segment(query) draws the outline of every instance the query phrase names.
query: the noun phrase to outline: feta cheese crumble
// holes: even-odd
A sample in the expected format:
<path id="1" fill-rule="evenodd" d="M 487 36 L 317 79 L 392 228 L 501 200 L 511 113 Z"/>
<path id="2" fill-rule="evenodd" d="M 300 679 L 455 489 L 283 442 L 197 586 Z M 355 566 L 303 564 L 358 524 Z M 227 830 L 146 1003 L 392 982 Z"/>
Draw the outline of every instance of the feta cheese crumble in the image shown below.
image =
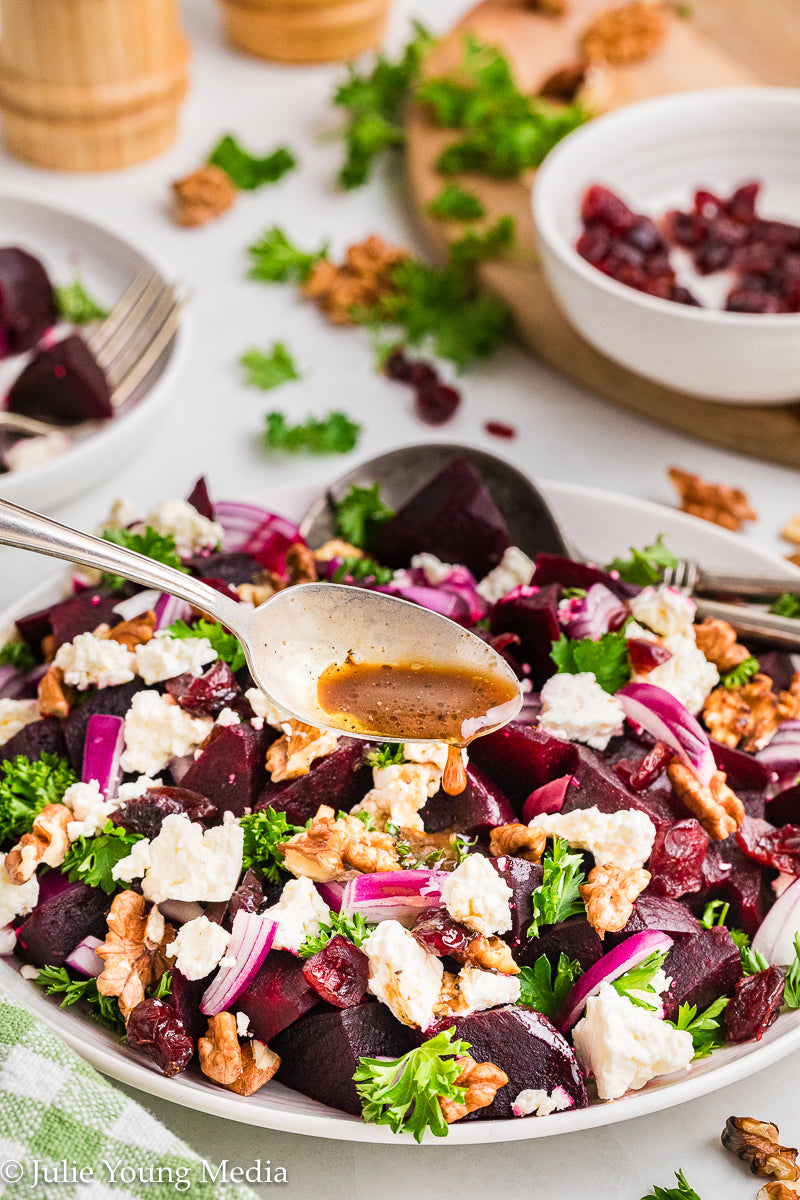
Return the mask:
<path id="1" fill-rule="evenodd" d="M 120 807 L 134 799 L 138 798 L 143 795 L 152 788 L 158 788 L 163 786 L 163 780 L 156 778 L 151 778 L 146 775 L 140 775 L 136 780 L 121 785 L 118 790 L 117 801 Z"/>
<path id="2" fill-rule="evenodd" d="M 203 742 L 213 727 L 213 718 L 193 717 L 167 698 L 155 691 L 146 690 L 134 694 L 132 704 L 125 717 L 125 749 L 120 759 L 123 770 L 152 776 L 165 769 L 173 759 L 187 755 Z"/>
<path id="3" fill-rule="evenodd" d="M 455 565 L 442 562 L 435 554 L 423 552 L 412 556 L 410 564 L 410 568 L 421 570 L 427 583 L 433 587 L 440 585 L 455 571 L 459 569 Z"/>
<path id="4" fill-rule="evenodd" d="M 519 1093 L 512 1104 L 512 1110 L 515 1116 L 522 1117 L 533 1115 L 540 1117 L 548 1116 L 555 1112 L 562 1111 L 573 1106 L 575 1102 L 562 1087 L 556 1087 L 551 1094 L 541 1089 L 526 1089 Z"/>
<path id="5" fill-rule="evenodd" d="M 459 1016 L 492 1008 L 497 1006 L 515 1003 L 519 998 L 521 990 L 518 976 L 500 974 L 470 966 L 464 966 L 457 977 L 458 988 L 461 997 L 467 1006 L 467 1013 L 463 1014 L 459 1011 Z"/>
<path id="6" fill-rule="evenodd" d="M 56 653 L 53 664 L 63 672 L 64 683 L 85 691 L 91 685 L 101 688 L 127 683 L 134 679 L 136 668 L 136 656 L 122 643 L 97 637 L 89 631 L 78 635 L 72 642 L 62 644 Z"/>
<path id="7" fill-rule="evenodd" d="M 500 563 L 477 584 L 476 590 L 480 596 L 490 604 L 497 602 L 517 587 L 527 586 L 533 577 L 535 564 L 521 549 L 515 546 L 510 546 L 505 550 Z"/>
<path id="8" fill-rule="evenodd" d="M 410 932 L 395 920 L 387 920 L 379 923 L 362 945 L 362 949 L 369 959 L 370 967 L 369 991 L 390 1009 L 398 1020 L 405 1025 L 414 1025 L 424 1030 L 433 1023 L 443 977 L 443 966 L 441 960 L 423 949 Z"/>
<path id="9" fill-rule="evenodd" d="M 172 638 L 165 631 L 160 631 L 150 640 L 135 647 L 136 669 L 148 686 L 187 673 L 197 676 L 201 675 L 205 666 L 217 659 L 217 653 L 207 638 Z"/>
<path id="10" fill-rule="evenodd" d="M 478 854 L 471 854 L 449 875 L 442 888 L 442 901 L 453 919 L 486 936 L 505 933 L 512 928 L 510 901 L 514 893 L 486 858 Z"/>
<path id="11" fill-rule="evenodd" d="M 62 798 L 62 803 L 72 811 L 74 819 L 67 824 L 67 836 L 71 842 L 80 837 L 93 837 L 102 830 L 111 813 L 119 806 L 119 799 L 105 800 L 95 779 L 88 782 L 76 782 L 67 789 Z"/>
<path id="12" fill-rule="evenodd" d="M 693 625 L 696 612 L 696 604 L 679 590 L 665 585 L 646 587 L 629 601 L 629 610 L 636 620 L 661 636 L 677 634 L 693 636 Z"/>
<path id="13" fill-rule="evenodd" d="M 248 1015 L 240 1010 L 235 1013 L 238 1038 L 245 1038 L 249 1036 L 250 1032 L 250 1019 Z"/>
<path id="14" fill-rule="evenodd" d="M 418 814 L 429 798 L 437 793 L 441 784 L 442 770 L 434 762 L 425 761 L 413 763 L 402 763 L 373 768 L 373 787 L 351 812 L 366 812 L 373 816 L 378 827 L 383 829 L 387 821 L 392 821 L 400 827 L 420 831 L 425 828 Z"/>
<path id="15" fill-rule="evenodd" d="M 284 725 L 291 719 L 291 713 L 275 705 L 271 699 L 260 689 L 256 687 L 252 687 L 245 692 L 245 697 L 256 716 L 277 730 L 282 730 Z"/>
<path id="16" fill-rule="evenodd" d="M 158 904 L 168 899 L 212 902 L 228 900 L 235 888 L 241 871 L 243 847 L 243 829 L 234 820 L 206 830 L 183 814 L 170 814 L 165 817 L 159 834 L 153 840 L 143 839 L 135 844 L 129 856 L 119 861 L 112 869 L 112 878 L 126 883 L 142 877 L 142 893 L 147 900 Z"/>
<path id="17" fill-rule="evenodd" d="M 618 994 L 611 984 L 603 982 L 598 993 L 587 1000 L 585 1017 L 574 1027 L 573 1040 L 578 1060 L 585 1071 L 595 1076 L 599 1098 L 606 1100 L 618 1099 L 629 1090 L 638 1090 L 653 1078 L 689 1068 L 693 1058 L 694 1050 L 691 1032 L 675 1029 L 648 1010 L 635 1005 L 627 998 Z"/>
<path id="18" fill-rule="evenodd" d="M 10 471 L 26 470 L 43 464 L 64 453 L 72 447 L 72 440 L 66 433 L 55 433 L 22 438 L 7 449 L 4 454 L 5 466 Z"/>
<path id="19" fill-rule="evenodd" d="M 0 863 L 0 930 L 9 925 L 16 917 L 28 915 L 37 904 L 39 895 L 39 881 L 35 873 L 24 884 L 14 885 L 5 867 L 4 858 Z"/>
<path id="20" fill-rule="evenodd" d="M 178 553 L 182 557 L 187 557 L 206 549 L 213 549 L 221 543 L 224 536 L 224 530 L 222 525 L 203 516 L 187 501 L 180 499 L 171 499 L 159 503 L 148 515 L 145 522 L 163 536 L 170 536 L 174 539 Z"/>
<path id="21" fill-rule="evenodd" d="M 653 822 L 645 813 L 630 808 L 611 813 L 604 813 L 594 806 L 586 809 L 576 809 L 568 813 L 541 814 L 528 824 L 542 829 L 550 836 L 566 839 L 570 846 L 590 852 L 598 865 L 617 866 L 625 870 L 643 867 L 650 855 L 656 832 Z"/>
<path id="22" fill-rule="evenodd" d="M 288 950 L 297 954 L 305 939 L 319 935 L 321 924 L 329 921 L 331 911 L 309 878 L 302 877 L 290 881 L 285 885 L 279 901 L 271 907 L 264 910 L 261 915 L 275 922 L 277 929 L 272 948 Z"/>
<path id="23" fill-rule="evenodd" d="M 620 702 L 601 687 L 592 672 L 580 672 L 575 674 L 559 673 L 547 680 L 541 691 L 542 708 L 539 718 L 539 726 L 550 734 L 568 741 L 577 741 L 599 750 L 605 749 L 612 737 L 622 734 L 624 726 L 624 711 Z"/>
<path id="24" fill-rule="evenodd" d="M 175 967 L 190 981 L 203 979 L 220 964 L 232 936 L 220 925 L 209 920 L 205 915 L 201 915 L 181 926 L 176 935 L 175 940 L 166 946 L 166 953 L 175 956 Z"/>
<path id="25" fill-rule="evenodd" d="M 0 700 L 0 747 L 12 739 L 20 730 L 40 717 L 39 703 L 37 699 L 17 700 L 4 698 Z"/>

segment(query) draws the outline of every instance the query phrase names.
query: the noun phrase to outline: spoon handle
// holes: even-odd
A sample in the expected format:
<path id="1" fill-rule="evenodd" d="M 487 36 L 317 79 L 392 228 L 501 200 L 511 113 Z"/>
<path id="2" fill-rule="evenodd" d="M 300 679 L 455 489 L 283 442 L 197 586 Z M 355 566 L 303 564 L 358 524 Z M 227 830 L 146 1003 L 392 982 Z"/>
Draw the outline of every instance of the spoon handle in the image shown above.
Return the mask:
<path id="1" fill-rule="evenodd" d="M 0 500 L 0 543 L 29 550 L 120 576 L 148 587 L 159 589 L 187 602 L 235 629 L 242 625 L 237 603 L 193 577 L 141 554 L 95 536 L 66 526 L 42 515 Z"/>

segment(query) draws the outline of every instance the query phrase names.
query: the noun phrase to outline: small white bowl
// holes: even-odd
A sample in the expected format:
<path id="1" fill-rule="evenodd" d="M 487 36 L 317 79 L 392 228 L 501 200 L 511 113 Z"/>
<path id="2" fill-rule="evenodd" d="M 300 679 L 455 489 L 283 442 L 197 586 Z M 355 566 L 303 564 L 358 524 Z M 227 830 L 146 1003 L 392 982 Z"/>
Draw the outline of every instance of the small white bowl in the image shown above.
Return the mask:
<path id="1" fill-rule="evenodd" d="M 686 92 L 635 104 L 593 120 L 566 138 L 547 158 L 537 173 L 533 191 L 533 209 L 545 274 L 565 314 L 585 339 L 610 358 L 645 377 L 672 388 L 721 402 L 775 404 L 800 398 L 800 314 L 743 314 L 688 306 L 648 296 L 609 277 L 581 258 L 574 247 L 581 230 L 580 207 L 584 191 L 592 184 L 603 184 L 621 196 L 635 211 L 656 217 L 675 207 L 688 208 L 699 186 L 726 197 L 740 184 L 755 179 L 763 184 L 756 208 L 761 217 L 800 222 L 800 90 L 784 88 L 738 88 Z"/>

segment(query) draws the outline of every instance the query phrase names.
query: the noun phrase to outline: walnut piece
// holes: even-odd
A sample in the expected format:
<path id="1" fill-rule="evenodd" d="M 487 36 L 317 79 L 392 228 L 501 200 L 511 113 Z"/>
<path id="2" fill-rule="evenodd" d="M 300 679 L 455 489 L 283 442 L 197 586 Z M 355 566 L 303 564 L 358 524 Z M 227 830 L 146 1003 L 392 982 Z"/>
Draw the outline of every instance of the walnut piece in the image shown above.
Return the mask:
<path id="1" fill-rule="evenodd" d="M 291 728 L 268 747 L 266 758 L 266 766 L 273 782 L 295 779 L 308 774 L 313 761 L 334 751 L 338 742 L 335 734 L 303 723 L 291 718 L 285 723 Z"/>
<path id="2" fill-rule="evenodd" d="M 302 542 L 291 543 L 286 552 L 285 559 L 288 586 L 309 582 L 316 582 L 318 578 L 313 552 Z"/>
<path id="3" fill-rule="evenodd" d="M 470 1055 L 455 1057 L 460 1067 L 460 1071 L 455 1081 L 456 1085 L 466 1087 L 465 1099 L 462 1103 L 439 1096 L 439 1102 L 445 1121 L 449 1124 L 459 1120 L 468 1114 L 492 1103 L 498 1090 L 509 1082 L 507 1074 L 491 1062 L 477 1063 Z"/>
<path id="4" fill-rule="evenodd" d="M 795 1200 L 800 1193 L 800 1185 L 783 1182 L 771 1182 L 764 1185 L 757 1194 L 757 1200 Z"/>
<path id="5" fill-rule="evenodd" d="M 674 467 L 669 469 L 669 477 L 679 494 L 680 510 L 733 531 L 739 531 L 744 521 L 757 520 L 757 515 L 743 490 L 726 485 L 706 482 L 701 476 Z"/>
<path id="6" fill-rule="evenodd" d="M 39 682 L 37 691 L 41 716 L 54 716 L 65 719 L 69 714 L 71 704 L 74 700 L 75 690 L 64 683 L 62 669 L 51 664 L 48 670 Z"/>
<path id="7" fill-rule="evenodd" d="M 461 992 L 459 976 L 444 970 L 439 995 L 433 1009 L 435 1016 L 443 1018 L 453 1016 L 464 1015 L 468 1010 L 468 1005 Z"/>
<path id="8" fill-rule="evenodd" d="M 333 538 L 314 551 L 314 558 L 316 562 L 328 562 L 337 557 L 348 558 L 365 558 L 365 551 L 339 538 Z"/>
<path id="9" fill-rule="evenodd" d="M 479 934 L 470 939 L 466 952 L 463 956 L 459 956 L 459 961 L 505 975 L 515 975 L 520 973 L 520 968 L 514 960 L 509 946 L 499 937 Z"/>
<path id="10" fill-rule="evenodd" d="M 727 785 L 725 774 L 717 769 L 706 787 L 693 769 L 674 758 L 667 768 L 667 773 L 675 793 L 698 820 L 710 837 L 716 841 L 723 841 L 734 832 L 743 821 L 745 812 L 742 802 Z"/>
<path id="11" fill-rule="evenodd" d="M 41 862 L 54 868 L 62 864 L 69 844 L 67 826 L 74 818 L 71 810 L 62 804 L 47 804 L 34 819 L 31 832 L 24 834 L 17 845 L 5 856 L 5 866 L 12 883 L 18 886 L 30 880 Z"/>
<path id="12" fill-rule="evenodd" d="M 773 1124 L 746 1117 L 741 1119 L 733 1116 L 728 1118 L 721 1136 L 723 1146 L 749 1165 L 751 1172 L 762 1177 L 771 1177 L 784 1181 L 797 1181 L 800 1177 L 800 1170 L 796 1163 L 797 1149 L 781 1146 L 779 1139 L 779 1129 Z"/>
<path id="13" fill-rule="evenodd" d="M 490 852 L 493 858 L 507 855 L 514 856 L 538 863 L 541 859 L 546 845 L 547 836 L 542 828 L 516 823 L 512 823 L 495 827 L 490 831 Z"/>
<path id="14" fill-rule="evenodd" d="M 281 1058 L 262 1042 L 254 1039 L 241 1046 L 242 1069 L 238 1077 L 232 1082 L 227 1084 L 228 1089 L 242 1096 L 251 1096 L 273 1077 L 280 1065 Z"/>
<path id="15" fill-rule="evenodd" d="M 134 1007 L 144 999 L 145 989 L 158 982 L 171 961 L 165 947 L 174 940 L 175 932 L 154 903 L 147 912 L 144 897 L 131 890 L 125 890 L 114 897 L 107 919 L 108 932 L 105 940 L 95 951 L 105 962 L 104 970 L 97 980 L 98 991 L 103 995 L 117 996 L 120 1010 L 126 1021 Z"/>
<path id="16" fill-rule="evenodd" d="M 366 829 L 362 821 L 355 817 L 334 818 L 334 809 L 322 805 L 308 827 L 280 847 L 286 868 L 296 877 L 305 876 L 318 882 L 325 882 L 341 877 L 351 868 L 365 873 L 374 873 L 399 869 L 400 865 L 393 838 L 388 834 Z"/>
<path id="17" fill-rule="evenodd" d="M 231 1012 L 223 1012 L 209 1018 L 206 1036 L 198 1038 L 198 1053 L 201 1071 L 209 1078 L 225 1086 L 229 1086 L 237 1081 L 242 1074 L 244 1065 L 242 1050 L 239 1044 L 235 1014 Z"/>
<path id="18" fill-rule="evenodd" d="M 237 190 L 228 176 L 221 168 L 207 164 L 180 180 L 173 182 L 172 187 L 175 204 L 174 212 L 177 223 L 186 227 L 198 227 L 219 216 L 230 208 L 236 198 Z"/>
<path id="19" fill-rule="evenodd" d="M 667 34 L 667 22 L 662 9 L 657 5 L 638 0 L 601 11 L 586 29 L 580 40 L 580 49 L 587 59 L 605 62 L 615 66 L 621 66 L 639 62 L 649 58 L 663 43 Z"/>
<path id="20" fill-rule="evenodd" d="M 258 583 L 252 582 L 236 585 L 235 589 L 241 600 L 252 604 L 256 607 L 270 598 L 284 587 L 283 581 L 273 574 L 273 579 Z"/>
<path id="21" fill-rule="evenodd" d="M 589 872 L 587 883 L 580 887 L 580 893 L 586 907 L 587 919 L 602 940 L 606 932 L 617 932 L 625 926 L 632 915 L 634 902 L 650 881 L 650 872 L 641 868 L 625 869 L 611 865 L 597 865 Z"/>
<path id="22" fill-rule="evenodd" d="M 712 736 L 724 745 L 753 753 L 767 744 L 782 721 L 800 718 L 800 673 L 794 673 L 789 689 L 774 695 L 771 677 L 758 673 L 741 686 L 729 689 L 722 686 L 714 689 L 706 699 L 703 710 L 703 718 Z"/>
<path id="23" fill-rule="evenodd" d="M 702 622 L 695 625 L 694 630 L 697 644 L 707 660 L 713 663 L 722 674 L 738 665 L 750 657 L 750 651 L 738 641 L 736 632 L 728 622 L 714 618 L 707 618 Z"/>
<path id="24" fill-rule="evenodd" d="M 406 251 L 386 245 L 381 238 L 373 235 L 349 248 L 344 263 L 338 266 L 326 258 L 318 262 L 303 287 L 304 295 L 314 300 L 332 323 L 342 325 L 353 324 L 352 308 L 370 309 L 396 290 L 392 278 L 393 269 L 408 256 Z"/>
<path id="25" fill-rule="evenodd" d="M 133 650 L 138 645 L 147 643 L 153 638 L 156 625 L 156 615 L 154 611 L 150 610 L 131 619 L 123 621 L 97 636 L 125 645 L 129 650 Z"/>

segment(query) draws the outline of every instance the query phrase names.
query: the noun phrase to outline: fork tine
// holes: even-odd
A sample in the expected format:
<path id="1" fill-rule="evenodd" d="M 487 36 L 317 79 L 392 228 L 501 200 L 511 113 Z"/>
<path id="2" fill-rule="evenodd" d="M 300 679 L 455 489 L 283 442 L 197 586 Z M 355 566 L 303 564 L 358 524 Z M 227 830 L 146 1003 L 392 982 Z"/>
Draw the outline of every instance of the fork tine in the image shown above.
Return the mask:
<path id="1" fill-rule="evenodd" d="M 106 348 L 110 340 L 114 337 L 143 292 L 154 277 L 153 272 L 147 268 L 142 268 L 119 297 L 106 318 L 87 341 L 93 353 L 97 356 Z"/>
<path id="2" fill-rule="evenodd" d="M 114 352 L 103 366 L 113 389 L 125 374 L 160 325 L 174 300 L 175 290 L 173 285 L 161 287 L 146 309 L 131 317 L 126 323 L 115 344 Z"/>
<path id="3" fill-rule="evenodd" d="M 156 274 L 147 279 L 145 286 L 125 309 L 96 356 L 102 368 L 108 373 L 117 357 L 124 352 L 131 338 L 169 286 Z"/>
<path id="4" fill-rule="evenodd" d="M 154 329 L 152 336 L 128 370 L 118 381 L 112 393 L 112 405 L 116 408 L 120 407 L 132 394 L 138 385 L 143 381 L 173 337 L 178 327 L 181 312 L 188 298 L 187 294 L 173 296 L 171 305 L 164 315 L 158 327 Z"/>

